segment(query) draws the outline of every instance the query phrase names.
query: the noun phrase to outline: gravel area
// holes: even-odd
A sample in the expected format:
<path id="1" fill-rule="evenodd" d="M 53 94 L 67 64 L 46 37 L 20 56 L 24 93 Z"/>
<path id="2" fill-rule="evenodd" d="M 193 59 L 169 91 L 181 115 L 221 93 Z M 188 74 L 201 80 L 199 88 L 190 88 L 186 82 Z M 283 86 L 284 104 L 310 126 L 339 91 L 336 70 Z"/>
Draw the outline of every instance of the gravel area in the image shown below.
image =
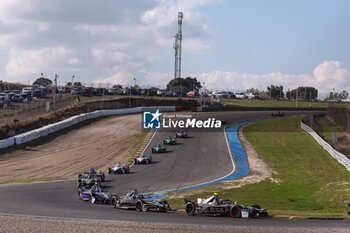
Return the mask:
<path id="1" fill-rule="evenodd" d="M 109 117 L 89 124 L 78 129 L 72 130 L 57 137 L 47 143 L 37 146 L 5 154 L 0 157 L 0 181 L 28 179 L 40 179 L 44 178 L 57 179 L 74 179 L 80 173 L 89 170 L 92 166 L 97 170 L 102 170 L 106 173 L 108 166 L 112 165 L 118 161 L 125 162 L 130 158 L 130 150 L 133 150 L 138 141 L 138 137 L 141 132 L 141 114 L 134 114 L 128 115 Z"/>
<path id="2" fill-rule="evenodd" d="M 303 232 L 313 233 L 328 232 L 336 233 L 344 232 L 348 232 L 348 229 L 342 229 L 314 228 L 308 229 L 304 228 L 272 227 L 259 227 L 251 226 L 247 227 L 243 226 L 220 226 L 210 225 L 164 224 L 142 223 L 125 222 L 115 221 L 80 220 L 37 217 L 15 216 L 0 216 L 0 232 L 77 232 L 81 233 L 86 232 L 118 232 L 129 233 L 142 232 L 146 233 L 151 232 L 161 233 L 176 232 L 176 233 L 187 232 L 200 233 L 205 232 L 209 233 L 214 232 L 220 232 L 224 233 L 228 232 L 251 233 L 255 232 L 270 233 L 278 233 L 282 232 L 286 233 Z"/>

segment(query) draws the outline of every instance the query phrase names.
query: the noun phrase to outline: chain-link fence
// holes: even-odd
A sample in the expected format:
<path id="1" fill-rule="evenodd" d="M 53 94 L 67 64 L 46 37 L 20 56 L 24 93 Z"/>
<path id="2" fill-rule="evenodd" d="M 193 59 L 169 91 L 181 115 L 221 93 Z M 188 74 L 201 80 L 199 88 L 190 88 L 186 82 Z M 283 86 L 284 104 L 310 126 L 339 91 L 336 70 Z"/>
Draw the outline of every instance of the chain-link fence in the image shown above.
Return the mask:
<path id="1" fill-rule="evenodd" d="M 350 133 L 350 122 L 349 109 L 342 107 L 336 107 L 335 104 L 330 103 L 327 112 L 327 114 L 331 120 L 335 123 L 338 128 L 339 128 L 344 132 Z"/>

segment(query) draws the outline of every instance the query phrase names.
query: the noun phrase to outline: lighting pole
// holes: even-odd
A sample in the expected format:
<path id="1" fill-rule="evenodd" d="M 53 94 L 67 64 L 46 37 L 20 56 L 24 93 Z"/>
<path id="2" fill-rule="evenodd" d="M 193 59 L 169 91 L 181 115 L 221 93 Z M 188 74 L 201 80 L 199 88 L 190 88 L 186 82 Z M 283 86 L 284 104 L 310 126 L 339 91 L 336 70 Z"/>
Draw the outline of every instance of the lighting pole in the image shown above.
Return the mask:
<path id="1" fill-rule="evenodd" d="M 55 73 L 54 86 L 53 100 L 54 104 L 54 114 L 56 114 L 56 94 L 57 84 L 57 80 L 59 76 L 56 74 Z"/>
<path id="2" fill-rule="evenodd" d="M 72 83 L 71 84 L 73 88 L 73 81 L 75 77 L 75 75 L 73 75 L 72 78 Z"/>

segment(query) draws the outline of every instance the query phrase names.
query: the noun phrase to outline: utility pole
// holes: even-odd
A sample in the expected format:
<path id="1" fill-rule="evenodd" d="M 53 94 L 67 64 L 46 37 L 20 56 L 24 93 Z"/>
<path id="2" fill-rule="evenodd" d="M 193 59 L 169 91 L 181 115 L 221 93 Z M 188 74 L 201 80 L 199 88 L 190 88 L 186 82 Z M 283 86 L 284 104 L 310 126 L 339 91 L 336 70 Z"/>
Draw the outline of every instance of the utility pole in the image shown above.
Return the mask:
<path id="1" fill-rule="evenodd" d="M 132 88 L 131 90 L 132 86 L 133 85 L 130 85 L 129 92 L 129 108 L 131 108 L 131 96 Z"/>
<path id="2" fill-rule="evenodd" d="M 296 88 L 296 107 L 298 107 L 298 88 Z"/>
<path id="3" fill-rule="evenodd" d="M 53 100 L 54 104 L 54 114 L 56 114 L 56 94 L 57 84 L 57 80 L 59 76 L 56 74 L 55 73 L 54 86 Z"/>

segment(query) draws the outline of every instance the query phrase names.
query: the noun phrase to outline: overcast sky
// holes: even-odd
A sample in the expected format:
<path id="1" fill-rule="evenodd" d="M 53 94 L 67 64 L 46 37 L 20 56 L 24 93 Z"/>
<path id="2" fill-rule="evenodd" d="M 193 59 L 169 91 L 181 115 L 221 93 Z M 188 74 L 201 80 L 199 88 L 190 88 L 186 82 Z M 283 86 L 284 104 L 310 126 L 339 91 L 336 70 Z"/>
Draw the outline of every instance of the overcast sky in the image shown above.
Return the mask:
<path id="1" fill-rule="evenodd" d="M 174 52 L 172 47 L 177 29 L 177 11 L 183 11 L 183 39 L 182 76 L 196 77 L 210 88 L 241 90 L 252 87 L 264 89 L 269 85 L 284 85 L 285 89 L 303 85 L 314 86 L 324 93 L 332 91 L 350 90 L 350 1 L 344 0 L 287 0 L 283 1 L 277 0 L 190 0 L 132 0 L 126 1 L 92 0 L 0 0 L 0 79 L 13 82 L 31 83 L 43 73 L 45 77 L 52 79 L 56 73 L 60 75 L 59 82 L 64 83 L 70 81 L 75 74 L 75 81 L 112 83 L 125 85 L 134 83 L 133 77 L 139 85 L 164 86 L 173 77 L 174 67 Z"/>

